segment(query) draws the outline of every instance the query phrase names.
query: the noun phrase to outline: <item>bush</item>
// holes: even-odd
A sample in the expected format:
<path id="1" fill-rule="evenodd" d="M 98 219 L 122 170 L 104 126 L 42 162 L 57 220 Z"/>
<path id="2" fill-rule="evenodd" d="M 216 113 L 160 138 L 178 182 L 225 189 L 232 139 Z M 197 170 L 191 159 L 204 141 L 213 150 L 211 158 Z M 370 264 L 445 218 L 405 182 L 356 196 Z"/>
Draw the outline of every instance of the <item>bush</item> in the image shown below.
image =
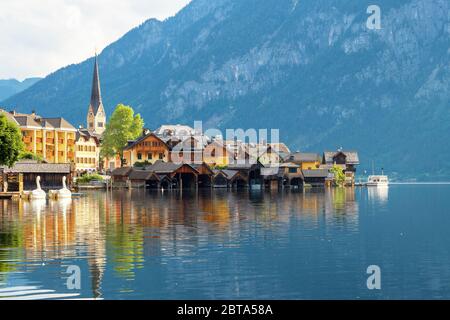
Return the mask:
<path id="1" fill-rule="evenodd" d="M 148 161 L 146 160 L 142 162 L 135 162 L 134 167 L 141 168 L 143 168 L 152 164 Z"/>
<path id="2" fill-rule="evenodd" d="M 19 156 L 19 159 L 22 160 L 34 160 L 40 162 L 44 161 L 42 157 L 31 152 L 25 151 L 26 152 L 22 152 Z"/>
<path id="3" fill-rule="evenodd" d="M 92 182 L 93 181 L 102 181 L 104 180 L 103 177 L 98 174 L 94 173 L 96 174 L 85 174 L 78 178 L 77 179 L 77 183 L 87 184 Z"/>
<path id="4" fill-rule="evenodd" d="M 224 170 L 228 168 L 228 166 L 226 165 L 216 165 L 211 168 L 213 169 L 220 170 Z"/>

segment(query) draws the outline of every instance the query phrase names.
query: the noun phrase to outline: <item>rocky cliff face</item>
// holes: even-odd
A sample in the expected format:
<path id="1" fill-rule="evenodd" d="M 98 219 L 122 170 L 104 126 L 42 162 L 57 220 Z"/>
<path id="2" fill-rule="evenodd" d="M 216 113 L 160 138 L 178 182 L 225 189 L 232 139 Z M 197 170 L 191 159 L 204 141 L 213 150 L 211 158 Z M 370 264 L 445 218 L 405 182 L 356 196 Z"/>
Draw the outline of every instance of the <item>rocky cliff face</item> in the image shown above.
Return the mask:
<path id="1" fill-rule="evenodd" d="M 118 102 L 130 104 L 144 116 L 147 126 L 152 128 L 164 122 L 190 123 L 194 120 L 203 120 L 207 125 L 222 128 L 250 127 L 261 128 L 280 128 L 282 137 L 295 149 L 312 150 L 335 149 L 340 146 L 359 150 L 363 161 L 370 167 L 372 160 L 392 174 L 396 172 L 424 179 L 450 179 L 450 145 L 447 141 L 450 124 L 450 3 L 446 0 L 389 0 L 376 1 L 381 9 L 381 30 L 369 30 L 366 26 L 368 1 L 352 0 L 195 0 L 175 17 L 162 22 L 150 19 L 104 50 L 99 56 L 104 99 L 110 113 Z M 32 108 L 51 114 L 55 106 L 62 107 L 63 115 L 76 124 L 83 121 L 88 102 L 92 60 L 59 70 L 34 86 L 3 103 L 9 106 L 18 106 L 26 111 Z"/>

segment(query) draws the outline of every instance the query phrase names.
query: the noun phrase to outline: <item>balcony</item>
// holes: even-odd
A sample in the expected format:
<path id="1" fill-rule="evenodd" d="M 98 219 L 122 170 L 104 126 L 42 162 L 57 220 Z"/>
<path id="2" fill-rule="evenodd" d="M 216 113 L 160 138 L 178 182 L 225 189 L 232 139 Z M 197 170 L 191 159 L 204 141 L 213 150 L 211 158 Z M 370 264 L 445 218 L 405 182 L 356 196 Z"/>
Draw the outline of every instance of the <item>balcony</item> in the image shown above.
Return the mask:
<path id="1" fill-rule="evenodd" d="M 54 139 L 50 138 L 46 138 L 46 140 L 45 140 L 47 144 L 54 144 Z"/>

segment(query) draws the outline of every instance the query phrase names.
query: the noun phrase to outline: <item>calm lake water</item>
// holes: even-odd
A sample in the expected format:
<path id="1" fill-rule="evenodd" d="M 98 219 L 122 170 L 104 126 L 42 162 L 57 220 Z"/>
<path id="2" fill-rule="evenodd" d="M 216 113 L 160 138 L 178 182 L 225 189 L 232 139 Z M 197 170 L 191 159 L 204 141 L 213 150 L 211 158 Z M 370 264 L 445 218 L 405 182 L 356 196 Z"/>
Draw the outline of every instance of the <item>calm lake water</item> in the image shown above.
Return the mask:
<path id="1" fill-rule="evenodd" d="M 16 287 L 19 296 L 40 295 L 44 297 L 48 292 L 73 295 L 78 298 L 136 299 L 359 299 L 450 298 L 450 185 L 393 185 L 387 190 L 361 188 L 298 192 L 267 192 L 257 191 L 229 192 L 220 190 L 192 193 L 139 191 L 89 192 L 86 197 L 63 202 L 49 201 L 44 203 L 0 200 L 0 297 L 8 296 L 5 288 Z M 368 265 L 378 265 L 381 269 L 381 290 L 367 290 Z M 81 271 L 81 290 L 67 289 L 67 267 L 77 265 Z"/>

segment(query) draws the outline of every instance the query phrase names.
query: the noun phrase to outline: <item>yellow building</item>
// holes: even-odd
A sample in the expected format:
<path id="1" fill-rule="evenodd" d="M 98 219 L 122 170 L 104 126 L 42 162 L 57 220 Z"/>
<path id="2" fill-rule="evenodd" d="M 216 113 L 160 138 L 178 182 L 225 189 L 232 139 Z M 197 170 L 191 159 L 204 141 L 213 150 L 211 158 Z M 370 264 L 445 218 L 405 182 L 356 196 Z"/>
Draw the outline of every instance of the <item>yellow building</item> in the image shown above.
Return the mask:
<path id="1" fill-rule="evenodd" d="M 289 161 L 294 163 L 300 165 L 302 170 L 314 170 L 319 169 L 322 162 L 322 159 L 320 155 L 315 153 L 311 153 L 295 152 L 289 157 Z"/>
<path id="2" fill-rule="evenodd" d="M 100 150 L 99 136 L 87 129 L 82 128 L 78 130 L 76 137 L 75 169 L 78 174 L 86 172 L 95 172 L 99 170 Z"/>
<path id="3" fill-rule="evenodd" d="M 9 120 L 15 122 L 20 128 L 25 146 L 25 150 L 41 157 L 48 163 L 71 163 L 75 161 L 75 142 L 77 130 L 68 122 L 62 118 L 44 118 L 37 115 L 33 112 L 32 114 L 26 114 L 18 113 L 14 111 L 8 112 L 1 110 L 7 116 Z"/>

